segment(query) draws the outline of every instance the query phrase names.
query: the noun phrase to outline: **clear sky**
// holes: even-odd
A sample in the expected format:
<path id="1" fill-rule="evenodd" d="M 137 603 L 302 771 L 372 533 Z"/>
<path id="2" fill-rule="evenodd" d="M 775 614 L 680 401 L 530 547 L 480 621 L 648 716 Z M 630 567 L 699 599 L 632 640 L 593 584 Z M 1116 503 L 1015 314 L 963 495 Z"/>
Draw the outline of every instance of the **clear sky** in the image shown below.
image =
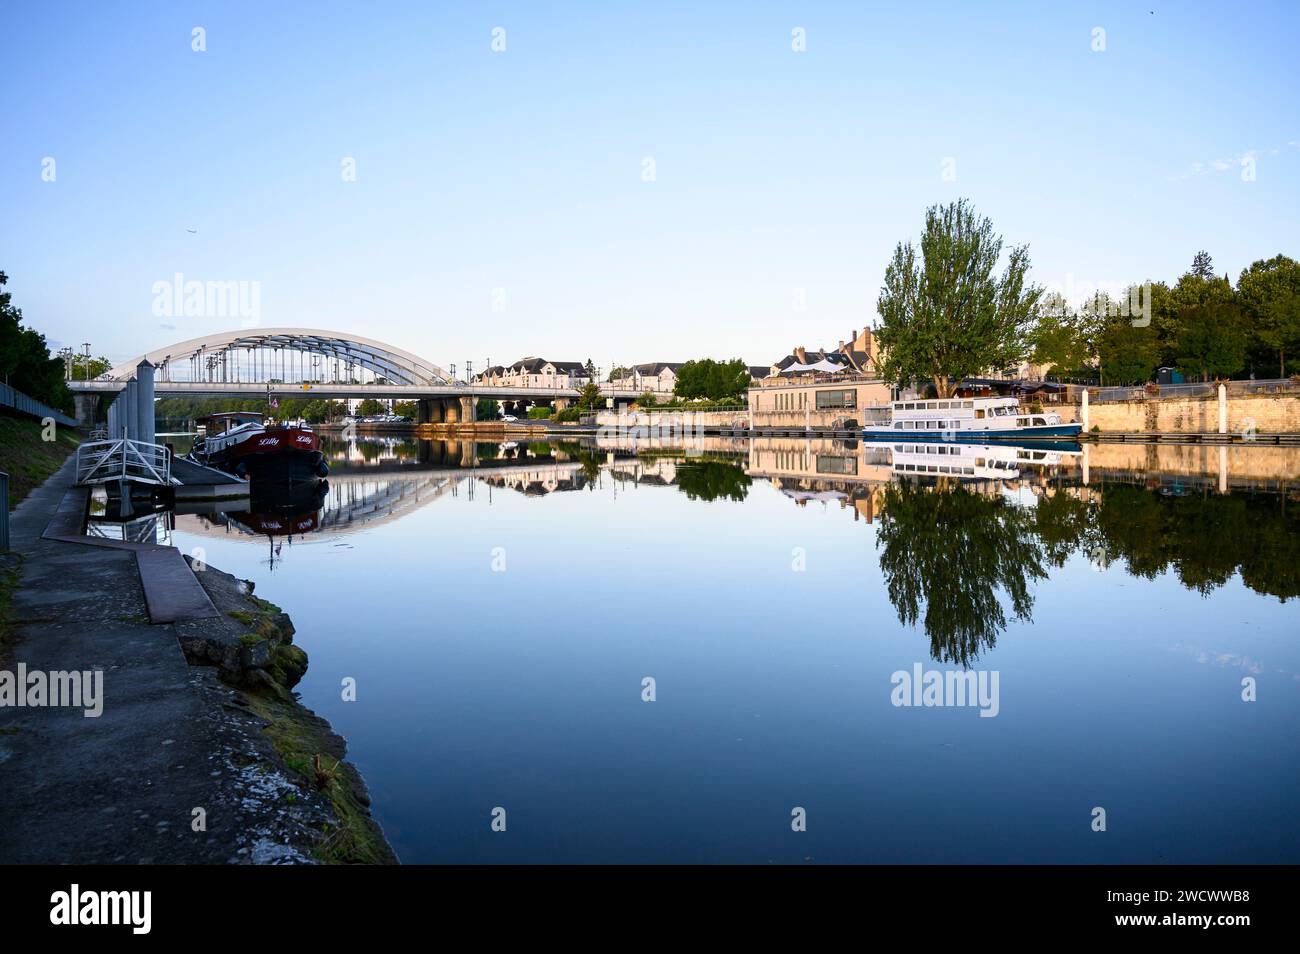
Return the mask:
<path id="1" fill-rule="evenodd" d="M 537 355 L 602 365 L 714 355 L 768 364 L 797 344 L 828 347 L 876 319 L 875 300 L 893 245 L 919 232 L 927 205 L 967 195 L 1011 243 L 1029 243 L 1036 281 L 1077 292 L 1151 278 L 1174 280 L 1202 247 L 1233 277 L 1251 261 L 1283 252 L 1300 258 L 1299 3 L 1135 3 L 396 3 L 1 2 L 0 7 L 0 265 L 25 316 L 57 345 L 86 342 L 116 361 L 188 337 L 240 326 L 239 318 L 155 316 L 155 283 L 173 279 L 260 282 L 260 324 L 322 327 L 378 337 L 445 365 Z M 192 28 L 204 28 L 206 51 L 193 51 Z M 493 28 L 505 28 L 505 51 L 493 52 Z M 792 50 L 793 29 L 804 29 L 806 52 Z M 343 179 L 347 157 L 355 160 L 355 182 Z"/>

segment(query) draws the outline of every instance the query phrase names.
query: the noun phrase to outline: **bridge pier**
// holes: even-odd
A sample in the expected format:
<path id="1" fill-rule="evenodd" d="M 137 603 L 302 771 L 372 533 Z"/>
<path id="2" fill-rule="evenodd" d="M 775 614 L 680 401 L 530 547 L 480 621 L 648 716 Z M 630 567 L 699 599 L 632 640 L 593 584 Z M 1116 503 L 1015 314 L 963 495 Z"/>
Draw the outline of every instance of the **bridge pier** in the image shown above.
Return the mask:
<path id="1" fill-rule="evenodd" d="M 471 397 L 449 397 L 447 398 L 425 398 L 419 400 L 419 423 L 432 424 L 446 423 L 451 424 L 474 422 L 475 399 Z"/>
<path id="2" fill-rule="evenodd" d="M 95 393 L 74 392 L 74 400 L 75 416 L 80 427 L 93 428 L 97 419 L 99 403 L 99 395 Z"/>

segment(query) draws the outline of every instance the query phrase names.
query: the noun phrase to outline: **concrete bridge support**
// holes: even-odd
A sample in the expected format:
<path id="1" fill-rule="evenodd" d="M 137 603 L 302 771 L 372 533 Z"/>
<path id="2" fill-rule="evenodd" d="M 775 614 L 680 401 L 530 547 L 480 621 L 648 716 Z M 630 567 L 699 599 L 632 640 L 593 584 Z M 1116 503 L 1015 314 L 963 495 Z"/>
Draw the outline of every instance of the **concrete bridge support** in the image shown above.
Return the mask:
<path id="1" fill-rule="evenodd" d="M 444 423 L 450 424 L 469 423 L 474 421 L 475 399 L 470 397 L 452 397 L 450 398 L 429 398 L 419 400 L 419 423 L 439 424 Z"/>
<path id="2" fill-rule="evenodd" d="M 75 416 L 80 427 L 93 428 L 97 419 L 99 403 L 99 395 L 93 393 L 75 392 L 74 397 Z"/>

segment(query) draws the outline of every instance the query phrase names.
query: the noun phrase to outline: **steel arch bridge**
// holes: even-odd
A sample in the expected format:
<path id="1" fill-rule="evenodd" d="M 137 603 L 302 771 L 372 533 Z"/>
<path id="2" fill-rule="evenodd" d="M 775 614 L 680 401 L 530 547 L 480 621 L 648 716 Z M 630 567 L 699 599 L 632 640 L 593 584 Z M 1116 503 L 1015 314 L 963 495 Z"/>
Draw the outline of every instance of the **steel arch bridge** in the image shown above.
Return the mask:
<path id="1" fill-rule="evenodd" d="M 187 340 L 152 351 L 112 368 L 101 380 L 126 382 L 144 360 L 156 367 L 160 381 L 173 381 L 239 384 L 306 382 L 391 385 L 431 388 L 446 387 L 455 383 L 444 369 L 410 352 L 363 336 L 308 328 L 258 328 L 215 334 Z"/>

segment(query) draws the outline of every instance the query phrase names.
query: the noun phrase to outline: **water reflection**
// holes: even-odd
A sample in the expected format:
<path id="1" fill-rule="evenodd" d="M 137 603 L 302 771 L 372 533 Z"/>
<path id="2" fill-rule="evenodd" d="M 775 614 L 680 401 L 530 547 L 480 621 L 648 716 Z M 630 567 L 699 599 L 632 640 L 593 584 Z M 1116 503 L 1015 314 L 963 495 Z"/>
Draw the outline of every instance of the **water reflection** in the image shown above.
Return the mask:
<path id="1" fill-rule="evenodd" d="M 202 545 L 211 565 L 258 582 L 292 615 L 312 664 L 298 691 L 349 740 L 388 834 L 405 862 L 645 861 L 1008 862 L 1294 861 L 1300 650 L 1293 638 L 1299 557 L 1300 452 L 1295 449 L 1089 445 L 1056 458 L 960 448 L 943 452 L 828 440 L 706 438 L 685 444 L 600 438 L 595 441 L 516 442 L 334 441 L 328 492 L 307 532 L 256 534 L 247 519 L 178 515 L 173 536 L 184 552 Z M 998 669 L 1004 697 L 997 719 L 958 710 L 892 707 L 890 674 L 934 657 L 930 667 Z M 788 835 L 792 777 L 824 823 Z M 1126 820 L 1103 839 L 1087 829 L 1087 806 L 1113 804 Z M 507 840 L 488 831 L 484 807 L 505 804 L 517 822 Z M 366 688 L 363 705 L 342 702 L 337 686 L 349 676 Z M 1238 679 L 1248 673 L 1260 679 L 1260 705 L 1244 705 Z M 661 704 L 641 702 L 643 676 L 656 677 Z M 713 812 L 675 812 L 683 803 L 726 807 L 727 826 Z M 794 547 L 807 550 L 805 572 L 791 572 Z M 962 779 L 962 798 L 951 799 L 950 778 Z"/>
<path id="2" fill-rule="evenodd" d="M 1008 621 L 999 592 L 1005 594 L 1013 618 L 1028 621 L 1033 605 L 1031 583 L 1046 576 L 1047 554 L 1035 530 L 1035 512 L 1002 496 L 988 496 L 959 485 L 926 487 L 906 480 L 886 487 L 882 504 L 883 516 L 876 540 L 889 598 L 904 625 L 914 625 L 920 618 L 930 639 L 932 657 L 937 661 L 969 665 L 983 649 L 992 647 Z"/>
<path id="3" fill-rule="evenodd" d="M 1141 448 L 1146 466 L 1134 466 L 1127 448 L 1055 444 L 1025 446 L 786 439 L 757 441 L 711 438 L 683 447 L 602 441 L 442 442 L 392 437 L 324 441 L 332 472 L 329 483 L 295 490 L 296 496 L 254 492 L 248 513 L 216 513 L 198 518 L 209 529 L 266 537 L 272 546 L 270 564 L 283 557 L 282 545 L 308 533 L 345 531 L 389 522 L 446 496 L 469 498 L 505 491 L 526 497 L 647 487 L 672 488 L 698 503 L 747 501 L 755 481 L 766 481 L 799 506 L 833 506 L 874 526 L 874 549 L 885 591 L 900 623 L 925 630 L 933 660 L 969 667 L 1014 621 L 1031 622 L 1037 585 L 1075 556 L 1083 556 L 1099 569 L 1117 565 L 1131 576 L 1149 580 L 1171 571 L 1182 585 L 1205 596 L 1237 575 L 1252 591 L 1285 600 L 1300 594 L 1300 522 L 1293 500 L 1300 488 L 1275 475 L 1295 474 L 1290 457 L 1255 478 L 1232 475 L 1241 488 L 1229 494 L 1223 454 L 1175 451 L 1167 472 L 1151 466 L 1167 448 Z"/>

